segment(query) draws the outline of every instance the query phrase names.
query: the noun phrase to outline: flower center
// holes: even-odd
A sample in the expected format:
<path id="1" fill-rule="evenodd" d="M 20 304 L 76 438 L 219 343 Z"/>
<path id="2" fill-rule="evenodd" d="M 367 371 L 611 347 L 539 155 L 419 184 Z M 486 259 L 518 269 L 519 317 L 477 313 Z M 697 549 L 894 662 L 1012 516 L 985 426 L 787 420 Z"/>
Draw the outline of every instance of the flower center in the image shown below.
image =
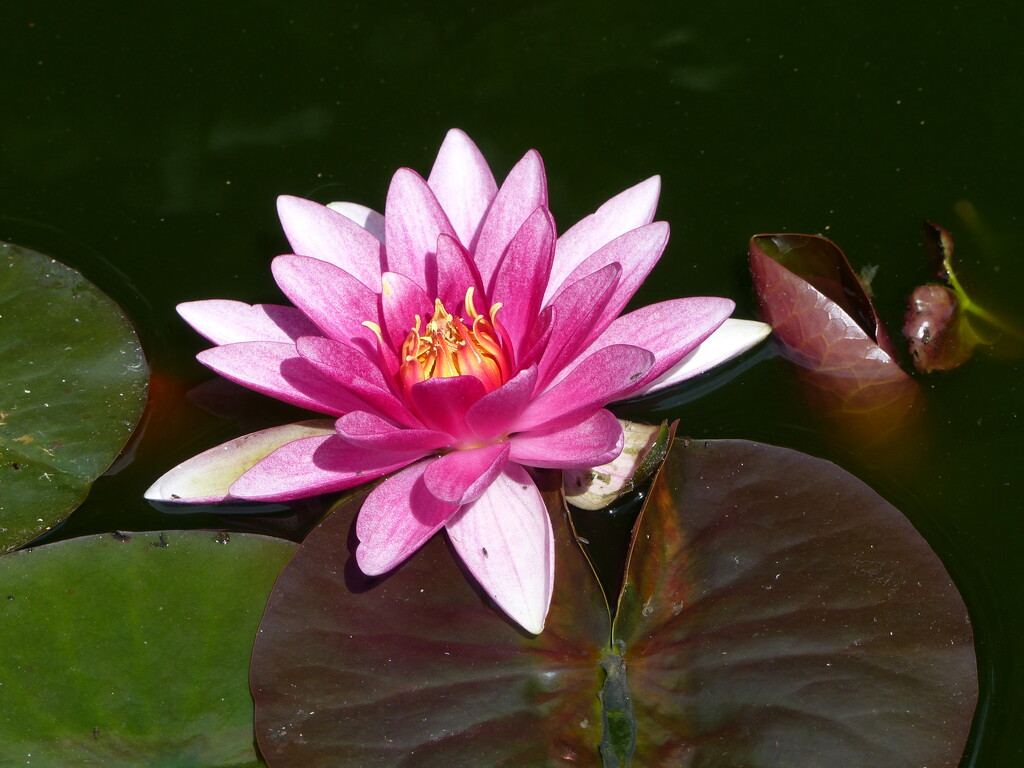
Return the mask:
<path id="1" fill-rule="evenodd" d="M 421 330 L 422 320 L 419 314 L 402 347 L 402 360 L 397 377 L 407 396 L 415 383 L 432 378 L 442 378 L 466 375 L 474 376 L 481 381 L 488 393 L 502 385 L 509 378 L 509 360 L 500 342 L 501 332 L 496 320 L 496 314 L 501 305 L 495 303 L 487 317 L 478 313 L 474 304 L 474 290 L 471 286 L 467 291 L 465 305 L 468 322 L 448 312 L 440 299 L 435 299 L 434 315 Z"/>

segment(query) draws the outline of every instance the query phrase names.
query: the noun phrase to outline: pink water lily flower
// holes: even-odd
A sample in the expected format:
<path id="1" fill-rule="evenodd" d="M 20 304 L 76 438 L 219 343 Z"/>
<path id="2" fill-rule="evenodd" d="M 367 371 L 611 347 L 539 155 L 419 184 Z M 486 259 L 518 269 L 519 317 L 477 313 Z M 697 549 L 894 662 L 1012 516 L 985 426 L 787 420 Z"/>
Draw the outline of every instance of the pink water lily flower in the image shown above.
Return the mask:
<path id="1" fill-rule="evenodd" d="M 151 499 L 204 502 L 232 499 L 279 501 L 343 490 L 388 475 L 366 498 L 356 522 L 358 566 L 368 575 L 383 574 L 401 563 L 443 527 L 466 567 L 496 604 L 528 632 L 541 632 L 553 589 L 553 539 L 549 515 L 527 468 L 589 468 L 613 460 L 622 449 L 624 432 L 605 404 L 672 384 L 731 357 L 764 337 L 763 325 L 744 321 L 726 321 L 735 305 L 725 298 L 679 298 L 619 315 L 667 246 L 669 225 L 652 221 L 661 183 L 655 177 L 622 192 L 558 237 L 549 204 L 541 155 L 528 151 L 499 188 L 479 149 L 463 132 L 453 129 L 444 140 L 427 181 L 405 167 L 393 176 L 383 215 L 349 202 L 326 206 L 294 197 L 279 198 L 279 215 L 294 253 L 273 260 L 274 279 L 295 307 L 210 300 L 179 305 L 181 315 L 216 346 L 197 355 L 202 363 L 231 381 L 337 419 L 265 430 L 206 452 L 166 474 L 146 494 Z"/>

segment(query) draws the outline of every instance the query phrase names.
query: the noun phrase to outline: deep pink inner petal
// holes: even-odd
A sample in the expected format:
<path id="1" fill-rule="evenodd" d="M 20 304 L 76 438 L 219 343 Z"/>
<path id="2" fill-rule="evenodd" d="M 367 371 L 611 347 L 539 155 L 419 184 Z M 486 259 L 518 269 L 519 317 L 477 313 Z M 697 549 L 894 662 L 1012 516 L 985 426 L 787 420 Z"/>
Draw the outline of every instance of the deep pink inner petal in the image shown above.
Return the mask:
<path id="1" fill-rule="evenodd" d="M 568 469 L 583 469 L 601 465 L 615 459 L 623 448 L 623 430 L 617 418 L 609 411 L 602 409 L 573 425 L 559 429 L 518 433 L 510 439 L 511 447 L 510 459 L 526 466 Z"/>
<path id="2" fill-rule="evenodd" d="M 642 381 L 655 362 L 655 355 L 644 349 L 629 345 L 617 345 L 604 348 L 586 358 L 564 378 L 534 399 L 515 423 L 515 431 L 531 430 L 536 428 L 555 429 L 574 423 L 583 415 L 616 399 Z"/>
<path id="3" fill-rule="evenodd" d="M 489 440 L 506 434 L 529 402 L 535 390 L 537 379 L 537 368 L 533 366 L 518 373 L 501 387 L 488 393 L 469 408 L 466 414 L 466 422 L 478 439 Z"/>
<path id="4" fill-rule="evenodd" d="M 498 191 L 484 220 L 474 254 L 476 263 L 486 288 L 490 289 L 495 271 L 508 245 L 526 220 L 538 207 L 547 206 L 547 186 L 542 159 L 536 151 L 530 150 L 511 171 Z"/>
<path id="5" fill-rule="evenodd" d="M 342 389 L 303 358 L 298 355 L 294 345 L 274 342 L 242 342 L 212 348 L 199 353 L 196 358 L 203 364 L 230 380 L 254 390 L 293 404 L 319 412 L 337 415 L 356 409 L 363 409 L 366 404 Z"/>
<path id="6" fill-rule="evenodd" d="M 430 452 L 449 446 L 452 441 L 451 436 L 446 433 L 429 430 L 397 426 L 374 414 L 361 411 L 354 411 L 340 417 L 335 424 L 336 431 L 349 443 L 363 448 L 381 451 L 417 451 Z"/>
<path id="7" fill-rule="evenodd" d="M 447 433 L 460 441 L 472 441 L 474 437 L 466 422 L 466 414 L 470 407 L 484 396 L 486 390 L 480 380 L 472 376 L 458 376 L 454 377 L 428 379 L 413 385 L 409 394 L 413 411 L 428 429 Z"/>
<path id="8" fill-rule="evenodd" d="M 436 260 L 438 295 L 445 307 L 454 313 L 462 313 L 464 318 L 463 305 L 468 290 L 471 286 L 474 290 L 477 310 L 486 315 L 490 308 L 486 303 L 486 297 L 481 279 L 469 253 L 452 237 L 443 234 L 438 237 Z"/>
<path id="9" fill-rule="evenodd" d="M 371 330 L 361 324 L 366 320 L 375 320 L 378 314 L 377 294 L 343 269 L 318 259 L 287 254 L 273 259 L 272 268 L 275 278 L 283 293 L 328 336 L 346 344 L 366 348 L 375 338 Z"/>
<path id="10" fill-rule="evenodd" d="M 434 313 L 434 301 L 414 281 L 403 275 L 387 272 L 382 276 L 382 292 L 380 296 L 384 338 L 395 352 L 400 355 L 405 340 L 414 327 L 417 315 L 421 321 L 420 332 Z"/>
<path id="11" fill-rule="evenodd" d="M 433 192 L 419 175 L 410 169 L 402 168 L 395 173 L 388 191 L 385 214 L 386 270 L 401 274 L 412 280 L 432 296 L 436 296 L 436 282 L 428 279 L 428 272 L 436 273 L 436 268 L 429 268 L 433 264 L 438 235 L 443 234 L 458 237 Z"/>
<path id="12" fill-rule="evenodd" d="M 424 474 L 424 480 L 431 493 L 440 500 L 452 504 L 460 505 L 475 501 L 480 496 L 503 469 L 508 460 L 510 448 L 508 443 L 497 443 L 471 449 L 454 451 L 440 457 L 429 465 Z"/>
<path id="13" fill-rule="evenodd" d="M 555 236 L 554 221 L 547 209 L 539 206 L 526 220 L 510 242 L 494 276 L 491 301 L 502 305 L 498 318 L 508 334 L 517 353 L 521 352 L 525 340 L 528 336 L 538 315 L 551 266 L 554 250 Z"/>

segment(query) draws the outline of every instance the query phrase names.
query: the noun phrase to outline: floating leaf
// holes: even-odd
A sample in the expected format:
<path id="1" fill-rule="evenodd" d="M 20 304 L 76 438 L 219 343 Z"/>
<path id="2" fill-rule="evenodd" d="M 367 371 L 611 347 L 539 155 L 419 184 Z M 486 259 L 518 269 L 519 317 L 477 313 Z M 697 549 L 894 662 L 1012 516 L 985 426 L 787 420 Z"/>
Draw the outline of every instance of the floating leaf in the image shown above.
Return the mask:
<path id="1" fill-rule="evenodd" d="M 440 535 L 390 575 L 368 580 L 355 566 L 350 528 L 362 496 L 350 501 L 313 531 L 282 574 L 268 605 L 252 659 L 257 739 L 270 766 L 583 766 L 748 766 L 754 768 L 957 765 L 978 695 L 970 625 L 965 607 L 939 561 L 905 518 L 867 487 L 832 464 L 784 449 L 737 441 L 675 442 L 635 528 L 625 586 L 618 602 L 613 644 L 600 591 L 561 514 L 552 509 L 556 534 L 556 587 L 546 630 L 539 637 L 526 636 L 485 605 Z"/>
<path id="2" fill-rule="evenodd" d="M 891 342 L 858 278 L 839 249 L 826 238 L 804 235 L 779 234 L 754 236 L 750 244 L 750 265 L 763 317 L 769 323 L 791 359 L 801 367 L 801 376 L 813 398 L 849 435 L 861 441 L 879 441 L 901 430 L 915 417 L 923 405 L 918 385 L 898 365 Z"/>
<path id="3" fill-rule="evenodd" d="M 350 524 L 366 493 L 344 504 L 311 532 L 281 576 L 269 602 L 253 653 L 252 684 L 256 707 L 256 734 L 262 754 L 271 766 L 344 768 L 348 766 L 530 766 L 591 761 L 601 733 L 597 670 L 601 651 L 608 646 L 609 620 L 605 602 L 558 509 L 558 493 L 544 494 L 556 513 L 556 592 L 543 634 L 527 636 L 495 612 L 456 565 L 456 557 L 443 536 L 437 536 L 392 574 L 372 579 L 361 574 L 351 556 Z"/>
<path id="4" fill-rule="evenodd" d="M 142 765 L 246 768 L 260 765 L 252 741 L 252 705 L 246 682 L 249 653 L 270 588 L 295 544 L 256 535 L 174 531 L 107 535 L 73 539 L 0 557 L 0 725 L 3 765 L 136 767 Z"/>
<path id="5" fill-rule="evenodd" d="M 767 768 L 898 766 L 956 767 L 968 736 L 978 692 L 972 633 L 966 607 L 938 558 L 905 517 L 864 484 L 831 463 L 785 449 L 744 441 L 694 441 L 673 447 L 639 521 L 614 627 L 615 639 L 624 646 L 638 729 L 635 765 L 713 765 Z"/>
<path id="6" fill-rule="evenodd" d="M 137 336 L 120 309 L 106 296 L 74 270 L 39 253 L 15 245 L 0 243 L 0 352 L 5 366 L 0 392 L 0 553 L 14 549 L 55 525 L 81 503 L 93 481 L 112 463 L 135 428 L 145 403 L 148 371 Z"/>

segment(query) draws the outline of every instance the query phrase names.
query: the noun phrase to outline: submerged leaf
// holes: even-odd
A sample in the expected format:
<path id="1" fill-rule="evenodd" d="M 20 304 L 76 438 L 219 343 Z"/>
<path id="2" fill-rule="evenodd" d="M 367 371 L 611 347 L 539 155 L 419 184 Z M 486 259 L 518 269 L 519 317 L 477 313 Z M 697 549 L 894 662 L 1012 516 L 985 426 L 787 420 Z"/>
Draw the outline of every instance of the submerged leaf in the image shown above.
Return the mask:
<path id="1" fill-rule="evenodd" d="M 135 429 L 146 400 L 148 370 L 137 335 L 117 305 L 78 272 L 42 254 L 12 244 L 0 243 L 0 354 L 5 366 L 0 388 L 0 553 L 14 549 L 53 527 L 82 502 L 94 480 L 110 466 Z"/>
<path id="2" fill-rule="evenodd" d="M 976 346 L 994 344 L 1002 333 L 1020 339 L 1020 334 L 998 318 L 970 299 L 954 272 L 953 265 L 954 245 L 952 235 L 944 228 L 931 222 L 925 222 L 924 234 L 934 268 L 944 285 L 931 283 L 915 288 L 909 299 L 903 332 L 908 341 L 916 369 L 925 373 L 940 370 L 952 370 L 970 359 Z"/>
<path id="3" fill-rule="evenodd" d="M 763 317 L 771 326 L 790 359 L 800 366 L 801 378 L 813 398 L 847 433 L 861 441 L 877 441 L 896 433 L 916 417 L 923 404 L 918 385 L 896 362 L 893 346 L 865 291 L 840 250 L 829 240 L 817 236 L 781 234 L 755 236 L 750 242 L 750 265 Z"/>

